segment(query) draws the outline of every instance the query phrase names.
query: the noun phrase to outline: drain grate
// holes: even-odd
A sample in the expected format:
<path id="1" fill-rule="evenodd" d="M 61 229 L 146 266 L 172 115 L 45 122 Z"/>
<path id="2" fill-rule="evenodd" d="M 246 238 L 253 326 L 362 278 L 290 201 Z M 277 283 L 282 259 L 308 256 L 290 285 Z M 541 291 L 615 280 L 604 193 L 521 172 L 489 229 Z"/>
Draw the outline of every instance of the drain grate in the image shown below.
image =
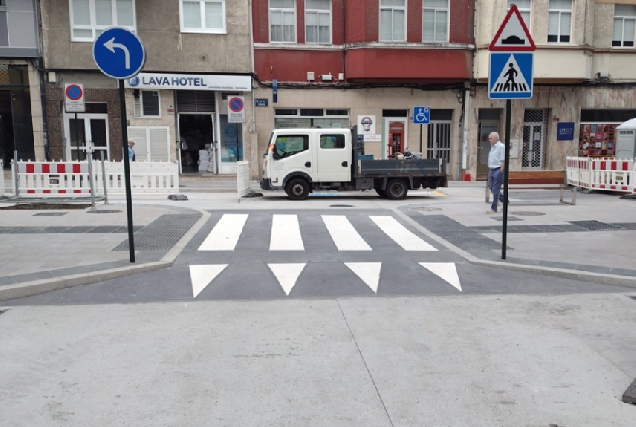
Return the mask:
<path id="1" fill-rule="evenodd" d="M 123 211 L 119 210 L 96 210 L 90 211 L 90 210 L 86 212 L 89 213 L 97 213 L 101 214 L 112 213 L 119 213 Z"/>
<path id="2" fill-rule="evenodd" d="M 49 213 L 37 213 L 32 216 L 62 216 L 67 214 L 69 212 L 51 212 Z"/>
<path id="3" fill-rule="evenodd" d="M 200 218 L 201 214 L 164 214 L 154 221 L 140 230 L 134 233 L 134 237 L 135 249 L 141 251 L 166 251 L 172 248 Z M 114 251 L 128 251 L 128 238 L 119 245 L 112 250 Z"/>
<path id="4" fill-rule="evenodd" d="M 414 210 L 418 211 L 427 212 L 431 212 L 440 211 L 443 209 L 436 207 L 420 207 L 418 208 L 414 208 Z"/>
<path id="5" fill-rule="evenodd" d="M 354 207 L 353 205 L 343 204 L 333 204 L 335 205 L 330 205 L 330 207 L 335 207 L 339 208 L 348 207 Z"/>
<path id="6" fill-rule="evenodd" d="M 514 215 L 521 216 L 543 216 L 547 214 L 541 212 L 525 211 L 520 211 L 518 212 L 510 212 Z"/>
<path id="7" fill-rule="evenodd" d="M 619 230 L 623 228 L 614 225 L 601 222 L 594 220 L 587 220 L 585 221 L 567 221 L 571 224 L 590 230 Z"/>
<path id="8" fill-rule="evenodd" d="M 518 218 L 514 216 L 508 216 L 508 221 L 524 221 L 520 218 Z M 492 219 L 498 221 L 503 222 L 503 217 L 492 217 Z"/>

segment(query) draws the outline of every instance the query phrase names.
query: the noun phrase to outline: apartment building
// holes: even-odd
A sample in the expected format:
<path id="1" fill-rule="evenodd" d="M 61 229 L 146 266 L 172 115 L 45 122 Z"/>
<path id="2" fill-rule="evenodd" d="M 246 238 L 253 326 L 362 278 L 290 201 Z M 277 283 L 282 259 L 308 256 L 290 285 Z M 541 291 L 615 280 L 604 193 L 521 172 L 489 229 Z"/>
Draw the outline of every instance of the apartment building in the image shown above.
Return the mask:
<path id="1" fill-rule="evenodd" d="M 41 4 L 43 46 L 47 75 L 47 116 L 49 124 L 51 157 L 55 159 L 85 159 L 85 141 L 91 141 L 100 157 L 102 151 L 109 160 L 119 160 L 122 156 L 122 147 L 118 81 L 101 75 L 92 58 L 93 41 L 105 29 L 112 26 L 128 28 L 139 36 L 146 49 L 146 64 L 141 74 L 125 82 L 129 137 L 134 140 L 137 161 L 180 161 L 184 172 L 198 172 L 199 151 L 209 147 L 214 154 L 209 171 L 219 173 L 235 173 L 237 161 L 256 156 L 251 153 L 256 147 L 252 124 L 252 109 L 247 108 L 245 124 L 228 121 L 228 97 L 241 96 L 247 106 L 252 104 L 250 9 L 247 0 L 44 0 Z M 87 104 L 86 113 L 77 115 L 65 113 L 63 105 L 65 83 L 83 83 Z"/>
<path id="2" fill-rule="evenodd" d="M 475 86 L 471 88 L 470 107 L 466 116 L 468 151 L 467 171 L 473 178 L 486 179 L 489 145 L 487 138 L 490 131 L 498 131 L 503 134 L 505 101 L 489 100 L 487 86 L 489 59 L 488 46 L 512 3 L 517 5 L 537 47 L 534 56 L 534 88 L 532 100 L 512 100 L 511 137 L 512 149 L 511 169 L 542 169 L 561 170 L 565 168 L 565 157 L 578 155 L 602 157 L 614 155 L 615 126 L 636 116 L 636 100 L 634 88 L 636 81 L 636 52 L 634 45 L 636 26 L 636 2 L 632 0 L 477 0 L 476 5 L 476 51 L 474 69 Z M 557 124 L 563 122 L 575 123 L 573 141 L 557 140 Z"/>
<path id="3" fill-rule="evenodd" d="M 42 113 L 40 67 L 40 50 L 38 26 L 37 5 L 35 0 L 0 0 L 0 156 L 5 168 L 9 168 L 16 150 L 18 159 L 44 159 L 46 155 L 46 145 Z"/>
<path id="4" fill-rule="evenodd" d="M 473 19 L 474 1 L 464 0 L 252 0 L 255 71 L 259 86 L 255 91 L 259 151 L 264 152 L 271 128 L 294 128 L 298 127 L 337 128 L 358 124 L 360 132 L 365 134 L 365 153 L 380 159 L 389 158 L 406 150 L 421 152 L 429 158 L 445 158 L 448 162 L 448 173 L 454 175 L 460 172 L 461 148 L 464 99 L 472 77 L 474 40 Z M 414 125 L 412 118 L 415 106 L 431 107 L 431 125 Z"/>

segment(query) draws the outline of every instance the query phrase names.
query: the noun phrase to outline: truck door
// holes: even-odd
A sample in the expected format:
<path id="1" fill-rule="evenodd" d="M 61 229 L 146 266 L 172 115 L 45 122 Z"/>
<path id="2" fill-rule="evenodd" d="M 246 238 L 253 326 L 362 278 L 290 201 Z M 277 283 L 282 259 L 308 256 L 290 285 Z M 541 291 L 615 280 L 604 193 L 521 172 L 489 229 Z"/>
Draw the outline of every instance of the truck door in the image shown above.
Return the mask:
<path id="1" fill-rule="evenodd" d="M 283 186 L 283 180 L 291 173 L 296 172 L 301 172 L 309 176 L 314 181 L 318 180 L 315 173 L 316 167 L 316 163 L 309 142 L 310 138 L 309 134 L 297 133 L 299 134 L 282 134 L 276 136 L 275 144 L 272 155 L 271 176 L 272 185 L 277 186 Z"/>
<path id="2" fill-rule="evenodd" d="M 350 181 L 350 177 L 352 152 L 350 136 L 343 133 L 333 132 L 327 132 L 318 134 L 319 141 L 317 149 L 318 166 L 317 173 L 320 182 L 346 182 Z"/>
<path id="3" fill-rule="evenodd" d="M 403 153 L 404 149 L 404 122 L 389 122 L 389 135 L 387 147 L 388 148 L 387 157 L 390 158 L 394 158 L 397 153 Z"/>

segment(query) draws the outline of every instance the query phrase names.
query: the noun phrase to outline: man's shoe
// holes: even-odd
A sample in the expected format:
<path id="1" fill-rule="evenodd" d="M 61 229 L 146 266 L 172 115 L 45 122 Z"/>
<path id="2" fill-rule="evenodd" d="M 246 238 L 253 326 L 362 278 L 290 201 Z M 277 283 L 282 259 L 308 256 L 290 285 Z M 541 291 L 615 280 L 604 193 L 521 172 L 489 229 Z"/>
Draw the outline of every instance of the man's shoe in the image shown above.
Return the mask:
<path id="1" fill-rule="evenodd" d="M 496 214 L 497 212 L 491 209 L 492 210 L 490 210 L 485 213 L 490 214 Z"/>

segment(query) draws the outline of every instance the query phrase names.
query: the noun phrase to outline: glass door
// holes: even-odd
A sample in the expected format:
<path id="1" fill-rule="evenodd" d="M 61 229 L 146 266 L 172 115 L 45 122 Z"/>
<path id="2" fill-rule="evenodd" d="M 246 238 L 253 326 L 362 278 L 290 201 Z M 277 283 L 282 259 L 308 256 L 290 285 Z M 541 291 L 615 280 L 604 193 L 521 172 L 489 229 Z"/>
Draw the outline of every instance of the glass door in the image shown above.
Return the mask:
<path id="1" fill-rule="evenodd" d="M 226 174 L 232 174 L 236 173 L 236 162 L 243 160 L 242 123 L 229 123 L 228 120 L 227 115 L 220 115 L 221 135 L 220 141 L 221 167 L 221 173 Z"/>
<path id="2" fill-rule="evenodd" d="M 75 116 L 67 116 L 65 129 L 66 133 L 67 148 L 66 151 L 67 159 L 74 161 L 80 160 L 81 161 L 86 160 L 86 152 L 87 142 L 92 143 L 94 149 L 93 160 L 101 160 L 101 152 L 104 152 L 104 160 L 110 160 L 109 143 L 108 116 L 99 114 L 78 114 L 76 120 Z"/>

